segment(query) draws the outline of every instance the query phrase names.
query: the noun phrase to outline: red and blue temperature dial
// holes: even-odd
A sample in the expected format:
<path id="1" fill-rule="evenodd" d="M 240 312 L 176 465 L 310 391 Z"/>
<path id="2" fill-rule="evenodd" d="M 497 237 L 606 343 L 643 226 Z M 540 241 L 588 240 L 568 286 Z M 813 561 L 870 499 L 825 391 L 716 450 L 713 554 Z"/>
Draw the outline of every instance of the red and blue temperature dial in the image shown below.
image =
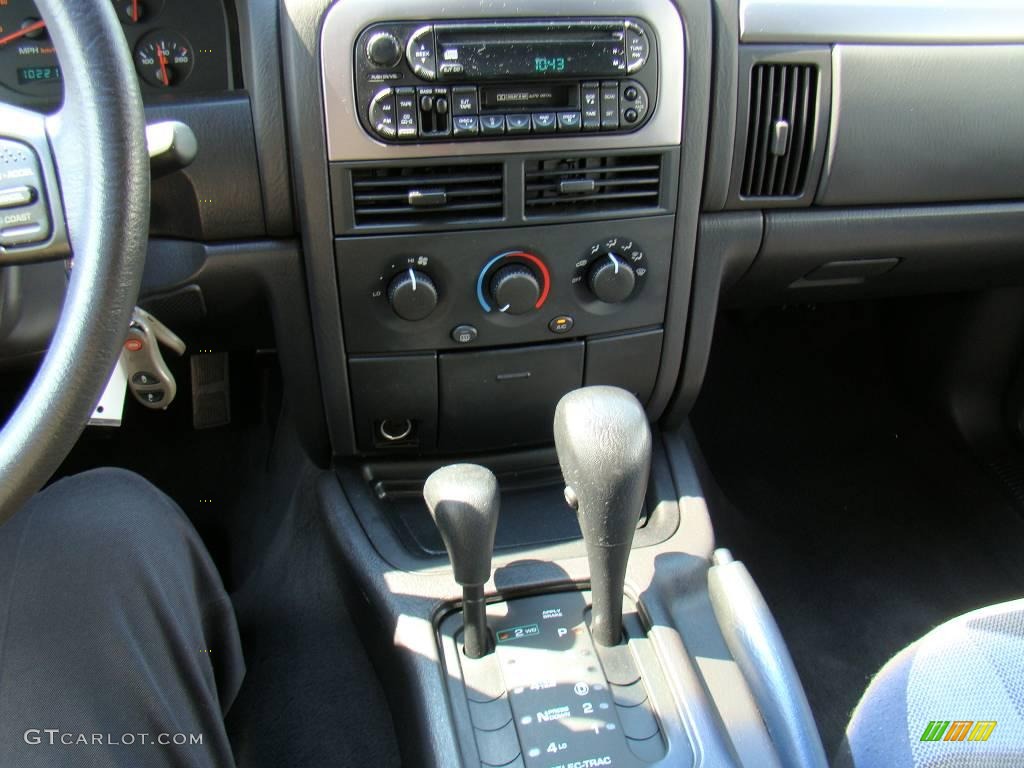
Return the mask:
<path id="1" fill-rule="evenodd" d="M 494 312 L 511 315 L 518 315 L 541 309 L 549 296 L 551 284 L 550 272 L 542 260 L 534 254 L 520 250 L 511 250 L 493 257 L 482 269 L 477 279 L 477 298 L 484 311 L 489 313 Z"/>

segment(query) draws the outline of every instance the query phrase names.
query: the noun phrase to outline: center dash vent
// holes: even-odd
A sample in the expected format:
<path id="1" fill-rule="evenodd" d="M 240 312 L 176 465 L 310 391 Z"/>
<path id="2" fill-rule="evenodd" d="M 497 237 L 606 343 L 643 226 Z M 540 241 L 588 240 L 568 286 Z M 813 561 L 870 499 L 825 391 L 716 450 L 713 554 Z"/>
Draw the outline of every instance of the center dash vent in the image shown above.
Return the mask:
<path id="1" fill-rule="evenodd" d="M 751 71 L 744 169 L 740 189 L 741 196 L 747 198 L 799 197 L 804 192 L 814 143 L 818 79 L 818 67 L 813 64 L 772 64 L 754 64 Z"/>
<path id="2" fill-rule="evenodd" d="M 356 226 L 382 225 L 387 226 L 410 226 L 440 223 L 488 221 L 501 220 L 504 212 L 504 176 L 502 163 L 353 168 L 351 172 L 354 222 Z"/>
<path id="3" fill-rule="evenodd" d="M 661 196 L 661 155 L 618 155 L 614 156 L 592 156 L 568 158 L 541 158 L 527 161 L 525 171 L 525 212 L 527 216 L 562 215 L 659 208 Z"/>

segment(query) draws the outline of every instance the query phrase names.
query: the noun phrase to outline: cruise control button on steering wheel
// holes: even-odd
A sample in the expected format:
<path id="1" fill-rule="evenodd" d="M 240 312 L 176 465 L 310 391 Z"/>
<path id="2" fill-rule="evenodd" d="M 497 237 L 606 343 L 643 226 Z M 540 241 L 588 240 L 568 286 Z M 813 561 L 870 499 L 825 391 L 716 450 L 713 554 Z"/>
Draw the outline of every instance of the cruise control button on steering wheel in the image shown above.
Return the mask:
<path id="1" fill-rule="evenodd" d="M 0 213 L 0 266 L 66 258 L 70 252 L 55 174 L 43 116 L 0 103 Z"/>

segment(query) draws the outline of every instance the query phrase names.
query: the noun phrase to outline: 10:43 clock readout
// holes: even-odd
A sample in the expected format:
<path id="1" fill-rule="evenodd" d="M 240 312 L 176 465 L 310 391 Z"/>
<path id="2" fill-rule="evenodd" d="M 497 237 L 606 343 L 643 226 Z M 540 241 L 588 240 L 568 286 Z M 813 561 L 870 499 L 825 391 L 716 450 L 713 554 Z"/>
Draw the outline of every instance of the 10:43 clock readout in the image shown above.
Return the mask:
<path id="1" fill-rule="evenodd" d="M 534 60 L 534 68 L 535 72 L 564 72 L 566 68 L 566 59 L 563 57 L 554 57 L 550 58 L 544 57 L 536 57 Z"/>

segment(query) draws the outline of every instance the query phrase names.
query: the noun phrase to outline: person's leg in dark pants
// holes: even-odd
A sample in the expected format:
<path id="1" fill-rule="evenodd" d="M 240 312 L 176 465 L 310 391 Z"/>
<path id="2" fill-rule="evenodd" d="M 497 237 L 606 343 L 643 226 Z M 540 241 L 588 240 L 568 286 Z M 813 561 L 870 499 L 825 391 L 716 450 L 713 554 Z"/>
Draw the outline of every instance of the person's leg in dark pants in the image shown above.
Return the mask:
<path id="1" fill-rule="evenodd" d="M 177 505 L 138 475 L 105 468 L 62 480 L 35 497 L 0 532 L 0 766 L 37 766 L 228 767 L 234 764 L 222 719 L 241 685 L 244 667 L 235 616 L 221 579 L 193 527 Z"/>

